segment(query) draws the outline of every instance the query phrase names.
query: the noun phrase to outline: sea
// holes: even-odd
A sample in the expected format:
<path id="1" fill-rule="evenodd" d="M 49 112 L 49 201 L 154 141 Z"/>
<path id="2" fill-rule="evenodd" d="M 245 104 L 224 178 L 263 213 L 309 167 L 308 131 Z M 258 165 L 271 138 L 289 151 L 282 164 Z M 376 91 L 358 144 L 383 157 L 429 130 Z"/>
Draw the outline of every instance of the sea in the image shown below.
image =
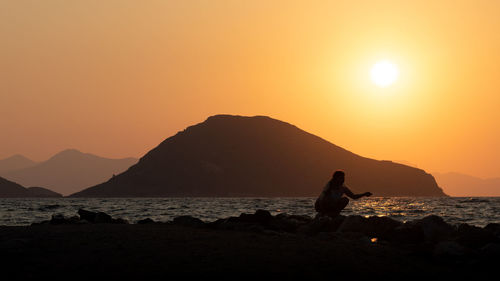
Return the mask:
<path id="1" fill-rule="evenodd" d="M 242 213 L 253 213 L 259 209 L 268 210 L 274 215 L 282 213 L 315 217 L 314 204 L 315 198 L 310 197 L 291 198 L 196 198 L 187 198 L 46 198 L 0 199 L 0 225 L 7 226 L 24 226 L 50 219 L 54 214 L 61 214 L 68 217 L 75 216 L 80 208 L 88 210 L 105 212 L 115 218 L 123 218 L 132 223 L 148 218 L 161 222 L 167 222 L 178 216 L 189 215 L 208 222 L 233 216 L 238 216 Z M 459 224 L 464 223 L 482 227 L 490 223 L 500 223 L 500 197 L 371 197 L 351 201 L 342 214 L 346 215 L 377 216 L 386 216 L 403 222 L 421 218 L 430 215 L 438 215 L 450 224 Z"/>

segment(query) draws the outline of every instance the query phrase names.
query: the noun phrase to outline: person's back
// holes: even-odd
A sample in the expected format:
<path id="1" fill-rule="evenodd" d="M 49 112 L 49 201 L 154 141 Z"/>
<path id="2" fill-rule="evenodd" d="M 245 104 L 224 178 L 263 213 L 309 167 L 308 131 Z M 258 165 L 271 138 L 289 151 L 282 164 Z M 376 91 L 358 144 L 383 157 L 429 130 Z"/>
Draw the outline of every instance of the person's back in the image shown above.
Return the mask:
<path id="1" fill-rule="evenodd" d="M 353 194 L 349 188 L 344 185 L 345 177 L 345 173 L 342 171 L 335 171 L 330 181 L 326 185 L 318 198 L 315 203 L 315 208 L 317 212 L 321 215 L 336 216 L 346 207 L 350 200 L 342 195 L 346 194 L 349 198 L 356 199 L 366 196 L 371 196 L 372 194 L 368 192 L 361 194 Z"/>

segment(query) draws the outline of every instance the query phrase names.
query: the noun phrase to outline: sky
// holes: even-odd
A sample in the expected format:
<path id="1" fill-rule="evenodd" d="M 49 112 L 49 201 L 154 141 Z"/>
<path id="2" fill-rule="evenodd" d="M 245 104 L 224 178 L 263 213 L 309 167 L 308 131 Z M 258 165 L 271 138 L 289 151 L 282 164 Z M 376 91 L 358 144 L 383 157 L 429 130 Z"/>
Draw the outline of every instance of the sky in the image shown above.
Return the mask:
<path id="1" fill-rule="evenodd" d="M 458 172 L 481 177 L 500 177 L 500 18 L 500 1 L 208 1 L 48 0 L 42 1 L 0 0 L 0 159 L 19 153 L 39 162 L 64 149 L 72 148 L 106 157 L 140 157 L 168 137 L 215 114 L 264 115 L 288 122 L 362 156 L 405 163 L 433 172 Z M 389 60 L 399 68 L 399 78 L 393 85 L 381 88 L 370 81 L 370 68 L 380 60 Z"/>

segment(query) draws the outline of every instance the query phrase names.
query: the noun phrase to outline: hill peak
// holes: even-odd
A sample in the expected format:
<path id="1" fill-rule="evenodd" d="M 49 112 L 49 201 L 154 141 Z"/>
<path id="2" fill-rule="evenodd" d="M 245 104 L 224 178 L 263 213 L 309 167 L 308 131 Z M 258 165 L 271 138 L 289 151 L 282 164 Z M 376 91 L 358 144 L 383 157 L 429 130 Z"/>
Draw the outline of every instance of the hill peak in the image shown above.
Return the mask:
<path id="1" fill-rule="evenodd" d="M 4 159 L 0 160 L 0 174 L 4 174 L 8 172 L 24 168 L 30 167 L 36 165 L 36 162 L 20 154 L 16 154 L 14 155 Z"/>
<path id="2" fill-rule="evenodd" d="M 59 152 L 54 155 L 53 157 L 57 156 L 66 155 L 79 155 L 86 154 L 76 149 L 70 148 L 71 149 L 66 149 Z"/>
<path id="3" fill-rule="evenodd" d="M 277 121 L 282 122 L 284 122 L 264 115 L 246 116 L 241 115 L 221 114 L 217 114 L 215 115 L 209 116 L 206 120 L 206 121 L 213 120 L 218 120 L 245 119 L 265 119 Z"/>
<path id="4" fill-rule="evenodd" d="M 92 154 L 84 153 L 76 149 L 66 149 L 64 150 L 59 152 L 54 155 L 48 159 L 45 163 L 48 163 L 58 161 L 66 161 L 75 159 L 86 158 L 99 158 L 99 157 Z"/>
<path id="5" fill-rule="evenodd" d="M 0 161 L 12 160 L 19 161 L 29 161 L 34 162 L 34 161 L 28 158 L 23 155 L 19 154 L 14 154 L 16 155 L 13 155 L 9 157 L 5 158 L 1 160 Z"/>
<path id="6" fill-rule="evenodd" d="M 248 116 L 237 115 L 223 114 L 217 114 L 219 115 L 214 115 L 209 117 L 202 123 L 201 124 L 205 123 L 220 122 L 248 122 L 271 123 L 284 124 L 289 125 L 295 127 L 295 126 L 289 123 L 267 116 L 262 115 Z"/>

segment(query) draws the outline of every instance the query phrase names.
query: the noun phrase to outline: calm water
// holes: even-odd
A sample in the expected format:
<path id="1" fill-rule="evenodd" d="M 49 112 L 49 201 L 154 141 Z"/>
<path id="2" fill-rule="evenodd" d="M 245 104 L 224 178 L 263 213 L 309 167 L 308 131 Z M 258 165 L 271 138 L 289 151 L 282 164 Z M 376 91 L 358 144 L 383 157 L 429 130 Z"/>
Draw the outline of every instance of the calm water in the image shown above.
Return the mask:
<path id="1" fill-rule="evenodd" d="M 313 205 L 315 198 L 128 198 L 98 199 L 63 198 L 59 199 L 0 199 L 0 225 L 28 225 L 32 223 L 50 219 L 53 214 L 76 215 L 79 208 L 95 211 L 102 211 L 116 218 L 124 218 L 133 223 L 145 218 L 151 218 L 156 221 L 169 221 L 179 215 L 190 215 L 201 219 L 207 222 L 231 216 L 237 216 L 241 213 L 252 213 L 259 209 L 264 209 L 269 211 L 274 215 L 281 213 L 315 216 Z M 484 226 L 489 223 L 500 223 L 500 197 L 452 198 L 393 197 L 389 198 L 366 198 L 351 202 L 343 213 L 345 215 L 357 214 L 365 216 L 386 216 L 403 221 L 411 220 L 433 214 L 443 217 L 447 222 L 455 224 L 462 223 L 467 223 L 479 226 Z"/>

